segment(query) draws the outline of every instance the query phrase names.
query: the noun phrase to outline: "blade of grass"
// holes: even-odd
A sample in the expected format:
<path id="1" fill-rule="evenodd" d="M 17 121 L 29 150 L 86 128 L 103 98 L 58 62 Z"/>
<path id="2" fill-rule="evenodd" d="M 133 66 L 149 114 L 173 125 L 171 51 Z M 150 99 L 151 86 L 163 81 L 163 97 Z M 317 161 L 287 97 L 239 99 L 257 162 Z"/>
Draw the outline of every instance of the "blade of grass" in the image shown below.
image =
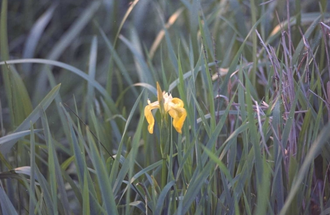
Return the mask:
<path id="1" fill-rule="evenodd" d="M 89 80 L 89 76 L 87 74 L 80 70 L 68 64 L 63 63 L 58 61 L 41 59 L 21 59 L 19 60 L 11 60 L 4 62 L 0 62 L 0 65 L 4 65 L 5 63 L 10 64 L 32 63 L 46 64 L 48 65 L 57 66 L 65 69 L 76 74 L 82 78 L 89 82 L 105 97 L 106 101 L 110 103 L 110 107 L 113 112 L 115 113 L 119 112 L 116 109 L 114 101 L 112 99 L 105 89 L 97 82 L 94 80 Z"/>
<path id="2" fill-rule="evenodd" d="M 4 154 L 9 151 L 12 147 L 12 143 L 15 142 L 15 144 L 18 140 L 27 135 L 30 135 L 32 131 L 33 132 L 38 132 L 43 130 L 41 129 L 35 129 L 31 130 L 26 130 L 12 133 L 7 135 L 0 138 L 0 152 Z"/>
<path id="3" fill-rule="evenodd" d="M 122 74 L 129 85 L 133 85 L 133 82 L 131 78 L 129 73 L 125 67 L 123 62 L 122 61 L 120 57 L 116 51 L 114 47 L 106 36 L 106 35 L 102 29 L 100 27 L 98 23 L 96 23 L 96 25 L 101 35 L 107 46 L 110 51 L 111 55 Z M 139 96 L 138 95 L 137 91 L 133 88 L 133 92 L 135 96 Z"/>
<path id="4" fill-rule="evenodd" d="M 9 199 L 7 195 L 3 189 L 1 185 L 0 187 L 0 202 L 2 214 L 9 214 L 14 215 L 18 214 L 15 209 L 12 203 Z"/>
<path id="5" fill-rule="evenodd" d="M 54 99 L 58 92 L 60 88 L 60 84 L 59 84 L 50 91 L 47 95 L 31 113 L 16 129 L 15 132 L 19 132 L 24 130 L 25 129 L 29 128 L 30 124 L 30 122 L 34 123 L 39 119 L 41 115 L 40 113 L 40 109 L 45 110 L 47 109 L 50 104 Z M 1 144 L 0 147 L 2 154 L 4 154 L 8 153 L 11 148 L 15 145 L 16 141 L 12 140 L 14 141 L 7 142 L 5 148 L 1 148 Z"/>
<path id="6" fill-rule="evenodd" d="M 115 201 L 114 195 L 111 188 L 111 184 L 105 166 L 105 164 L 99 153 L 95 143 L 92 136 L 90 132 L 87 127 L 87 135 L 90 148 L 92 162 L 94 167 L 96 171 L 97 178 L 101 193 L 105 209 L 106 209 L 107 214 L 111 214 L 115 215 L 118 214 L 117 207 Z"/>
<path id="7" fill-rule="evenodd" d="M 204 151 L 202 155 L 201 160 L 203 167 L 202 171 L 195 171 L 189 182 L 189 186 L 185 194 L 182 204 L 182 214 L 184 214 L 188 211 L 191 206 L 191 205 L 196 198 L 202 187 L 205 182 L 206 178 L 209 177 L 209 174 L 214 167 L 213 162 L 207 162 L 207 158 L 210 156 Z M 213 148 L 215 144 L 222 129 L 226 119 L 229 112 L 229 109 L 233 101 L 233 99 L 232 99 L 226 109 L 225 113 L 221 118 L 219 122 L 215 128 L 212 134 L 212 135 L 207 143 L 205 148 L 209 149 L 209 150 Z"/>
<path id="8" fill-rule="evenodd" d="M 54 206 L 54 202 L 52 199 L 51 195 L 50 186 L 46 179 L 44 177 L 41 173 L 37 166 L 36 167 L 36 174 L 39 181 L 40 187 L 45 204 L 45 209 L 48 213 L 49 214 L 53 214 L 54 210 L 55 210 Z"/>
<path id="9" fill-rule="evenodd" d="M 207 53 L 207 49 L 206 48 L 208 44 L 206 38 L 209 36 L 205 35 L 204 28 L 206 29 L 208 28 L 202 25 L 202 22 L 199 18 L 199 28 L 201 32 L 202 40 L 203 38 L 203 43 L 204 55 L 202 55 L 202 60 L 203 58 L 204 62 L 205 69 L 203 66 L 202 69 L 204 76 L 206 76 L 206 82 L 205 84 L 208 88 L 207 92 L 208 91 L 207 95 L 208 97 L 207 99 L 209 103 L 209 111 L 211 116 L 210 121 L 210 127 L 213 131 L 216 125 L 215 109 L 214 100 L 214 94 L 211 76 L 207 61 L 208 61 Z"/>
<path id="10" fill-rule="evenodd" d="M 113 192 L 116 196 L 120 188 L 120 186 L 130 168 L 130 164 L 129 160 L 125 160 L 124 164 L 122 165 L 121 169 L 116 177 L 115 181 L 114 179 Z M 133 115 L 137 108 L 143 94 L 143 90 L 137 99 L 136 99 L 135 103 L 132 108 L 128 118 L 126 122 L 125 128 L 123 134 L 121 142 L 119 146 L 119 149 L 121 149 L 123 145 L 124 141 L 124 137 L 128 126 L 131 122 Z M 118 150 L 118 151 L 115 162 L 116 163 L 120 156 L 121 150 Z M 111 171 L 111 175 L 115 174 L 113 173 L 114 167 Z"/>
<path id="11" fill-rule="evenodd" d="M 14 114 L 13 122 L 15 127 L 18 125 L 31 113 L 32 109 L 32 104 L 28 93 L 24 83 L 23 81 L 16 70 L 12 65 L 8 65 L 7 68 L 10 74 L 9 73 L 11 92 L 13 97 L 12 100 L 13 110 L 12 110 Z"/>
<path id="12" fill-rule="evenodd" d="M 225 79 L 222 83 L 221 87 L 219 91 L 222 92 L 224 92 L 226 87 L 227 87 L 229 79 L 231 76 L 233 72 L 235 72 L 238 62 L 239 58 L 240 58 L 246 43 L 248 39 L 252 32 L 254 32 L 256 28 L 263 18 L 264 14 L 263 16 L 261 16 L 259 20 L 252 26 L 250 31 L 249 32 L 242 43 L 237 52 L 233 58 L 233 59 L 230 65 L 227 75 L 226 74 Z"/>
<path id="13" fill-rule="evenodd" d="M 178 70 L 177 57 L 174 50 L 172 42 L 167 30 L 165 29 L 164 28 L 165 34 L 165 36 L 167 47 L 169 58 L 170 59 L 174 69 L 176 73 L 177 74 L 178 74 Z"/>
<path id="14" fill-rule="evenodd" d="M 314 19 L 313 22 L 308 28 L 304 35 L 305 39 L 308 40 L 314 30 L 318 25 L 319 27 L 319 23 L 322 17 L 322 15 L 320 15 Z M 298 63 L 298 58 L 301 54 L 302 51 L 305 46 L 304 40 L 302 38 L 296 48 L 294 53 L 292 57 L 292 63 L 294 64 Z"/>
<path id="15" fill-rule="evenodd" d="M 197 67 L 199 68 L 194 70 L 196 71 L 192 71 L 192 70 L 187 72 L 183 74 L 183 80 L 185 80 L 194 75 L 195 76 L 197 76 L 198 72 L 202 70 L 202 66 L 199 66 L 201 67 Z M 172 82 L 169 86 L 169 90 L 167 91 L 171 92 L 180 82 L 180 78 L 178 78 Z M 209 63 L 208 62 L 208 67 L 214 66 L 216 64 L 213 62 Z M 195 74 L 192 73 L 194 72 Z"/>
<path id="16" fill-rule="evenodd" d="M 132 53 L 133 54 L 135 63 L 139 77 L 140 82 L 146 83 L 154 85 L 154 81 L 152 79 L 152 75 L 144 57 L 140 45 L 139 39 L 137 38 L 137 34 L 136 32 L 132 30 L 131 32 L 132 42 L 127 39 L 122 35 L 119 36 L 119 39 L 129 48 Z"/>
<path id="17" fill-rule="evenodd" d="M 149 51 L 150 55 L 151 60 L 152 59 L 163 38 L 165 34 L 165 30 L 163 29 L 166 29 L 168 30 L 176 21 L 180 16 L 184 9 L 182 6 L 181 8 L 177 9 L 169 18 L 167 23 L 164 26 L 164 28 L 158 32 L 157 36 L 153 42 L 153 43 Z"/>
<path id="18" fill-rule="evenodd" d="M 141 140 L 142 130 L 142 128 L 144 124 L 144 116 L 145 115 L 141 114 L 138 123 L 135 134 L 134 135 L 132 141 L 132 148 L 130 151 L 129 162 L 128 167 L 129 165 L 128 178 L 128 185 L 130 189 L 127 190 L 126 201 L 127 202 L 129 202 L 131 197 L 131 190 L 132 188 L 136 188 L 136 186 L 131 187 L 131 185 L 129 182 L 133 180 L 131 180 L 132 178 L 134 169 L 134 165 L 136 161 L 136 157 L 138 152 L 139 144 Z M 129 204 L 126 204 L 126 215 L 129 215 L 130 211 L 129 210 Z M 140 97 L 136 100 L 139 101 L 140 101 Z M 142 92 L 140 96 L 142 96 L 143 92 Z M 134 112 L 134 108 L 132 111 Z"/>
<path id="19" fill-rule="evenodd" d="M 265 214 L 267 214 L 267 208 L 269 204 L 269 199 L 270 185 L 271 179 L 270 181 L 271 173 L 271 172 L 269 168 L 268 167 L 265 156 L 263 156 L 263 161 L 262 159 L 263 165 L 263 171 L 262 179 L 261 183 L 257 185 L 257 203 L 254 215 Z"/>
<path id="20" fill-rule="evenodd" d="M 57 212 L 61 212 L 63 214 L 69 214 L 70 206 L 69 208 L 69 203 L 65 188 L 64 182 L 62 176 L 61 170 L 58 159 L 52 139 L 46 114 L 42 110 L 42 116 L 41 118 L 45 136 L 46 142 L 48 149 L 48 166 L 50 177 L 50 185 L 52 197 L 54 205 L 54 209 L 55 215 Z M 61 198 L 59 199 L 62 204 L 64 208 L 58 208 L 57 204 L 58 202 L 57 191 L 60 194 Z"/>
<path id="21" fill-rule="evenodd" d="M 182 204 L 182 214 L 186 214 L 190 208 L 192 203 L 196 200 L 197 196 L 201 191 L 202 186 L 205 185 L 206 181 L 206 180 L 209 176 L 209 174 L 214 167 L 214 166 L 213 162 L 208 162 L 204 167 L 202 171 L 195 177 L 193 176 L 188 188 L 185 194 Z"/>
<path id="22" fill-rule="evenodd" d="M 88 23 L 89 23 L 93 16 L 97 11 L 101 3 L 100 1 L 92 1 L 88 6 L 81 14 L 65 33 L 62 36 L 54 46 L 47 56 L 46 59 L 55 60 L 57 60 L 61 55 L 64 51 L 72 42 Z M 42 91 L 45 90 L 46 86 L 46 73 L 41 73 L 38 77 L 38 78 L 35 85 L 35 92 L 36 92 L 33 97 L 33 101 L 39 100 L 36 98 L 40 97 Z M 49 73 L 48 75 L 52 76 L 53 74 L 47 71 L 45 71 Z M 51 70 L 51 67 L 48 69 Z"/>
<path id="23" fill-rule="evenodd" d="M 279 98 L 274 101 L 273 116 L 272 125 L 274 137 L 274 149 L 273 153 L 274 161 L 274 167 L 273 180 L 274 180 L 272 189 L 271 198 L 273 202 L 273 205 L 275 205 L 274 210 L 276 211 L 280 211 L 284 204 L 284 187 L 282 157 L 283 154 L 284 156 L 284 148 L 281 144 L 281 142 L 278 138 L 282 135 L 280 130 L 282 123 L 282 117 L 280 109 L 280 104 L 281 102 Z"/>
<path id="24" fill-rule="evenodd" d="M 82 195 L 83 202 L 83 215 L 89 215 L 91 210 L 90 209 L 89 193 L 88 180 L 87 175 L 87 171 L 84 171 L 83 186 L 83 197 Z"/>
<path id="25" fill-rule="evenodd" d="M 8 40 L 7 33 L 7 12 L 8 2 L 7 0 L 3 0 L 2 2 L 1 9 L 1 14 L 0 19 L 1 17 L 0 24 L 0 46 L 1 60 L 4 61 L 8 60 L 9 58 Z M 3 64 L 2 69 L 2 75 L 5 88 L 6 95 L 8 102 L 10 117 L 12 121 L 11 124 L 12 127 L 14 124 L 14 120 L 13 101 L 13 94 L 12 90 L 10 86 L 10 74 L 8 69 L 6 65 Z"/>
<path id="26" fill-rule="evenodd" d="M 31 29 L 28 36 L 24 46 L 22 57 L 23 58 L 30 58 L 34 57 L 34 53 L 38 43 L 46 27 L 50 21 L 57 6 L 56 4 L 51 5 L 48 10 L 40 16 Z M 23 65 L 23 70 L 28 74 L 30 74 L 31 68 L 31 64 L 25 64 L 27 65 Z"/>
<path id="27" fill-rule="evenodd" d="M 253 41 L 252 50 L 253 48 L 252 52 L 253 66 L 250 74 L 252 85 L 255 86 L 256 82 L 256 78 L 257 60 L 257 47 L 258 49 L 257 42 L 257 36 L 255 31 L 253 31 L 252 34 L 252 43 Z M 256 23 L 257 21 L 257 9 L 255 4 L 255 0 L 250 0 L 251 18 L 252 23 Z"/>
<path id="28" fill-rule="evenodd" d="M 9 59 L 8 37 L 7 32 L 7 18 L 8 2 L 7 0 L 3 0 L 2 2 L 1 9 L 1 14 L 0 31 L 0 35 L 1 53 L 1 60 L 3 60 L 4 61 Z M 4 70 L 4 80 L 9 82 L 8 71 Z"/>
<path id="29" fill-rule="evenodd" d="M 60 119 L 63 129 L 64 132 L 66 136 L 66 138 L 70 139 L 69 129 L 67 123 L 65 119 L 65 117 L 62 113 L 62 111 L 60 105 L 61 103 L 62 105 L 62 99 L 59 93 L 55 97 L 55 103 L 58 113 L 58 115 Z M 48 78 L 51 88 L 53 88 L 57 86 L 56 81 L 52 75 L 51 76 L 49 75 Z M 51 73 L 47 73 L 49 74 L 50 74 Z"/>
<path id="30" fill-rule="evenodd" d="M 156 206 L 155 214 L 161 214 L 163 206 L 164 206 L 164 204 L 166 196 L 172 187 L 173 186 L 174 186 L 176 182 L 174 181 L 170 181 L 170 182 L 166 184 L 166 185 L 161 192 L 158 197 L 157 203 Z"/>
<path id="31" fill-rule="evenodd" d="M 286 213 L 290 206 L 297 192 L 302 185 L 303 184 L 301 184 L 305 177 L 311 165 L 316 157 L 320 152 L 325 143 L 329 140 L 330 136 L 330 132 L 329 131 L 330 127 L 330 123 L 328 123 L 321 131 L 317 138 L 312 144 L 310 149 L 306 156 L 302 165 L 298 173 L 295 178 L 293 185 L 289 192 L 288 196 L 282 209 L 280 212 L 281 215 L 287 214 Z"/>
<path id="32" fill-rule="evenodd" d="M 229 171 L 225 165 L 213 152 L 204 146 L 202 144 L 201 146 L 206 154 L 210 157 L 210 159 L 214 161 L 217 165 L 218 168 L 219 166 L 220 171 L 225 174 L 225 176 L 229 179 L 227 180 L 231 181 L 233 180 L 231 175 Z"/>
<path id="33" fill-rule="evenodd" d="M 97 38 L 95 35 L 92 40 L 89 59 L 89 70 L 88 72 L 89 80 L 91 80 L 95 81 L 96 68 L 97 54 Z M 90 112 L 92 109 L 94 101 L 94 89 L 91 83 L 91 82 L 88 81 L 87 90 L 87 103 L 88 107 L 87 111 Z"/>
<path id="34" fill-rule="evenodd" d="M 206 148 L 210 149 L 210 150 L 214 148 L 214 144 L 216 143 L 220 133 L 227 119 L 229 112 L 231 106 L 233 101 L 234 101 L 234 96 L 228 104 L 224 113 L 220 119 L 220 120 L 215 128 L 212 132 L 212 135 L 206 144 Z M 202 164 L 205 165 L 206 161 L 209 156 L 208 156 L 205 151 L 202 155 Z"/>
<path id="35" fill-rule="evenodd" d="M 121 22 L 116 34 L 114 41 L 114 47 L 116 47 L 116 43 L 118 38 L 119 38 L 120 32 L 122 28 L 128 17 L 132 11 L 134 7 L 135 7 L 139 0 L 133 0 L 135 1 L 131 3 L 130 6 L 126 12 Z"/>
<path id="36" fill-rule="evenodd" d="M 78 168 L 77 169 L 77 173 L 78 177 L 81 187 L 83 187 L 86 181 L 82 181 L 86 171 L 88 182 L 87 180 L 88 186 L 89 187 L 85 189 L 88 189 L 89 193 L 89 201 L 90 213 L 93 214 L 98 213 L 101 211 L 105 212 L 105 211 L 100 205 L 98 202 L 99 201 L 95 190 L 94 185 L 95 184 L 91 177 L 88 173 L 88 167 L 86 163 L 86 158 L 83 156 L 85 153 L 83 146 L 85 145 L 86 147 L 86 151 L 88 152 L 87 148 L 87 144 L 85 143 L 85 139 L 80 128 L 81 127 L 77 128 L 63 106 L 64 105 L 60 105 L 66 117 L 66 121 L 68 122 L 71 133 L 72 142 L 73 146 L 73 150 L 75 154 L 76 164 Z M 81 144 L 78 144 L 80 140 Z M 75 135 L 77 133 L 78 137 Z"/>
<path id="37" fill-rule="evenodd" d="M 246 87 L 246 95 L 247 115 L 249 122 L 250 139 L 252 143 L 255 156 L 255 163 L 256 167 L 255 168 L 257 180 L 257 184 L 262 182 L 263 170 L 262 160 L 260 146 L 259 144 L 260 140 L 260 136 L 257 131 L 257 128 L 255 120 L 254 115 L 250 90 L 250 85 L 248 84 L 244 87 Z"/>

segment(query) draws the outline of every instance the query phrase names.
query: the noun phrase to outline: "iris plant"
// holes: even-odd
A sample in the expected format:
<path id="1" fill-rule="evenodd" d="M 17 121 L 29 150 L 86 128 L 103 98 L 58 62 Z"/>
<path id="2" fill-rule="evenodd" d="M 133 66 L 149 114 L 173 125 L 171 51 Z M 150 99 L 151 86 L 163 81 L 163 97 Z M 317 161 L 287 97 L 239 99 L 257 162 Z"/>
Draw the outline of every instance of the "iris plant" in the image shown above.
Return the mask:
<path id="1" fill-rule="evenodd" d="M 162 92 L 160 86 L 157 81 L 157 93 L 158 101 L 156 101 L 152 103 L 148 99 L 148 104 L 145 108 L 144 110 L 144 114 L 149 125 L 148 126 L 148 130 L 151 135 L 153 132 L 154 125 L 155 121 L 152 112 L 153 109 L 160 109 L 160 114 L 161 112 L 162 117 L 168 113 L 173 119 L 173 125 L 176 130 L 178 133 L 182 133 L 182 127 L 184 123 L 187 113 L 184 107 L 184 104 L 182 100 L 178 98 L 172 98 L 172 95 L 166 92 Z"/>

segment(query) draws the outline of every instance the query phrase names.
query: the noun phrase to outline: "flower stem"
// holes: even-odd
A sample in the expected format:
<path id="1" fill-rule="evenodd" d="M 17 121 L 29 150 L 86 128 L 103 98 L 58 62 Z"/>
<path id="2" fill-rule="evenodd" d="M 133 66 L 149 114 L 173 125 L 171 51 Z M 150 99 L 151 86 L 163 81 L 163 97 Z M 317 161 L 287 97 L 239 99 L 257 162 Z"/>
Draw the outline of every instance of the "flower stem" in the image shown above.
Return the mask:
<path id="1" fill-rule="evenodd" d="M 163 160 L 162 164 L 162 168 L 161 183 L 161 189 L 163 189 L 165 187 L 167 179 L 167 170 L 166 161 L 166 157 L 163 157 L 162 155 L 162 160 Z"/>
<path id="2" fill-rule="evenodd" d="M 167 117 L 164 113 L 164 115 L 162 115 L 161 129 L 160 136 L 160 145 L 162 160 L 161 182 L 161 189 L 162 189 L 166 186 L 167 180 L 167 163 L 166 165 L 168 152 L 169 136 L 169 126 Z"/>

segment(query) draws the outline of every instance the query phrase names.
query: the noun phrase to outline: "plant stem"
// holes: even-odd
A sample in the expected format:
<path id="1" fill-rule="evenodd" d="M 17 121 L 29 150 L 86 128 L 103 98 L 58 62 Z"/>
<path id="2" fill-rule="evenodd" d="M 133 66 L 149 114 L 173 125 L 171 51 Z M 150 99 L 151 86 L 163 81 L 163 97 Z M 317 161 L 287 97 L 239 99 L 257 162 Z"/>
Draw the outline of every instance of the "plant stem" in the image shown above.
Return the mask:
<path id="1" fill-rule="evenodd" d="M 160 142 L 161 154 L 163 162 L 162 163 L 161 188 L 162 190 L 165 186 L 167 182 L 167 164 L 166 166 L 168 152 L 169 136 L 169 126 L 168 119 L 165 113 L 162 116 L 161 128 L 160 137 Z"/>
<path id="2" fill-rule="evenodd" d="M 163 159 L 162 165 L 162 169 L 161 184 L 161 189 L 163 189 L 165 187 L 167 179 L 167 172 L 166 159 L 166 155 L 162 155 L 162 161 Z"/>

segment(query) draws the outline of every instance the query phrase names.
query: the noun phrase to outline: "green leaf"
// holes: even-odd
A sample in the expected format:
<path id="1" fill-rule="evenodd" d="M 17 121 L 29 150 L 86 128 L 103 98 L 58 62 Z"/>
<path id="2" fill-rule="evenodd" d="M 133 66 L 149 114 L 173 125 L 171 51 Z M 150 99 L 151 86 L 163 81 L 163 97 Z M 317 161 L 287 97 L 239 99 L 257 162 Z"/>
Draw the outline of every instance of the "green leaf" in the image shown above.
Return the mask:
<path id="1" fill-rule="evenodd" d="M 51 135 L 47 118 L 45 112 L 41 111 L 42 115 L 41 120 L 42 118 L 42 123 L 44 131 L 45 138 L 48 149 L 48 166 L 50 177 L 50 185 L 52 198 L 54 206 L 54 210 L 53 211 L 55 214 L 59 212 L 62 214 L 69 214 L 69 208 L 70 210 L 68 198 L 66 191 L 63 179 L 61 169 Z M 58 191 L 61 197 L 60 199 L 59 199 L 62 204 L 64 208 L 63 209 L 58 207 L 57 205 L 58 199 Z"/>
<path id="2" fill-rule="evenodd" d="M 15 209 L 13 205 L 9 199 L 7 195 L 3 189 L 1 185 L 0 187 L 0 203 L 2 214 L 10 215 L 14 215 L 18 214 Z"/>
<path id="3" fill-rule="evenodd" d="M 91 155 L 91 160 L 92 158 L 93 165 L 96 171 L 96 174 L 102 197 L 103 201 L 107 214 L 111 214 L 115 215 L 118 214 L 117 207 L 115 201 L 114 195 L 111 188 L 111 184 L 106 170 L 104 161 L 102 159 L 90 132 L 87 129 L 87 135 L 89 143 Z"/>
<path id="4" fill-rule="evenodd" d="M 27 38 L 23 51 L 23 58 L 32 58 L 34 57 L 34 53 L 36 49 L 38 43 L 47 25 L 51 19 L 56 8 L 55 4 L 51 5 L 48 10 L 40 16 L 31 29 Z M 23 66 L 23 70 L 29 74 L 31 70 L 31 66 L 32 65 L 28 64 Z"/>
<path id="5" fill-rule="evenodd" d="M 12 133 L 8 135 L 1 137 L 0 138 L 0 152 L 3 154 L 5 154 L 10 151 L 10 150 L 13 146 L 13 142 L 15 144 L 18 140 L 27 135 L 30 135 L 31 131 L 32 130 L 25 130 L 23 131 Z M 33 132 L 37 132 L 42 131 L 42 129 L 34 129 Z"/>
<path id="6" fill-rule="evenodd" d="M 114 60 L 120 71 L 129 85 L 133 85 L 133 82 L 131 78 L 129 73 L 125 67 L 123 62 L 122 61 L 120 57 L 114 48 L 114 47 L 106 36 L 106 35 L 99 25 L 97 23 L 97 27 L 101 34 L 101 35 L 105 42 L 108 48 L 109 49 L 110 49 L 111 56 Z M 133 89 L 133 92 L 135 96 L 138 96 L 137 90 Z"/>
<path id="7" fill-rule="evenodd" d="M 317 138 L 312 144 L 310 149 L 307 154 L 301 167 L 293 183 L 293 185 L 290 190 L 288 196 L 282 209 L 280 212 L 281 215 L 285 215 L 291 204 L 296 194 L 303 184 L 302 183 L 311 165 L 316 157 L 320 154 L 322 147 L 326 144 L 330 137 L 330 123 L 328 123 L 321 131 Z"/>
<path id="8" fill-rule="evenodd" d="M 118 36 L 130 50 L 133 54 L 135 63 L 137 69 L 137 73 L 139 77 L 140 82 L 151 84 L 155 83 L 152 78 L 153 77 L 151 72 L 143 55 L 139 40 L 137 34 L 134 30 L 131 30 L 132 42 L 127 39 L 122 35 Z"/>
<path id="9" fill-rule="evenodd" d="M 211 159 L 212 160 L 217 164 L 220 169 L 226 176 L 231 182 L 232 178 L 227 168 L 223 163 L 212 151 L 205 147 L 206 146 L 201 145 L 201 146 L 205 152 Z"/>
<path id="10" fill-rule="evenodd" d="M 60 88 L 60 84 L 59 84 L 50 91 L 47 95 L 38 105 L 22 123 L 16 128 L 15 132 L 19 132 L 30 127 L 30 122 L 34 123 L 39 119 L 41 115 L 40 110 L 41 110 L 45 111 L 56 96 Z M 4 154 L 8 153 L 13 146 L 14 146 L 17 141 L 17 139 L 13 139 L 5 144 L 6 145 L 1 144 L 0 146 L 0 150 L 2 154 Z"/>
<path id="11" fill-rule="evenodd" d="M 163 206 L 164 206 L 164 204 L 166 196 L 171 188 L 171 187 L 175 185 L 176 182 L 174 181 L 170 181 L 170 182 L 166 184 L 166 185 L 163 189 L 159 195 L 156 206 L 155 214 L 161 214 Z"/>
<path id="12" fill-rule="evenodd" d="M 92 40 L 91 48 L 90 52 L 89 61 L 89 68 L 88 72 L 89 80 L 91 80 L 95 81 L 96 70 L 97 54 L 97 38 L 95 35 Z M 87 99 L 88 111 L 89 113 L 92 109 L 94 101 L 94 97 L 95 99 L 93 84 L 92 86 L 91 82 L 88 82 L 87 89 Z"/>
<path id="13" fill-rule="evenodd" d="M 48 65 L 57 66 L 67 70 L 76 74 L 87 81 L 94 87 L 109 101 L 115 106 L 113 101 L 111 97 L 109 96 L 107 92 L 99 83 L 94 80 L 90 80 L 89 76 L 81 70 L 78 69 L 68 64 L 63 63 L 58 61 L 42 59 L 20 59 L 18 60 L 11 60 L 4 62 L 0 62 L 0 65 L 9 64 L 13 64 L 32 63 L 46 64 Z"/>
<path id="14" fill-rule="evenodd" d="M 36 164 L 35 161 L 35 139 L 33 127 L 33 123 L 31 121 L 30 126 L 31 131 L 30 134 L 30 154 L 30 163 L 31 167 L 30 172 L 30 189 L 29 210 L 29 215 L 33 215 L 36 203 L 37 202 L 35 196 L 35 179 L 38 179 L 36 178 L 35 169 Z"/>
<path id="15" fill-rule="evenodd" d="M 114 185 L 113 192 L 116 196 L 122 183 L 127 173 L 130 168 L 130 165 L 132 165 L 132 163 L 130 163 L 130 159 L 134 159 L 133 160 L 135 159 L 131 157 L 133 155 L 129 155 L 129 159 L 125 159 L 124 163 L 123 163 L 121 168 L 118 174 L 114 183 Z M 135 103 L 132 108 L 125 125 L 125 129 L 124 130 L 122 139 L 119 147 L 121 148 L 123 146 L 124 140 L 124 136 L 127 130 L 128 126 L 131 122 L 133 115 L 137 108 L 143 94 L 143 90 L 137 99 Z M 117 154 L 118 158 L 120 157 L 120 154 Z M 117 163 L 117 156 L 115 162 Z M 112 175 L 115 173 L 111 172 Z"/>

